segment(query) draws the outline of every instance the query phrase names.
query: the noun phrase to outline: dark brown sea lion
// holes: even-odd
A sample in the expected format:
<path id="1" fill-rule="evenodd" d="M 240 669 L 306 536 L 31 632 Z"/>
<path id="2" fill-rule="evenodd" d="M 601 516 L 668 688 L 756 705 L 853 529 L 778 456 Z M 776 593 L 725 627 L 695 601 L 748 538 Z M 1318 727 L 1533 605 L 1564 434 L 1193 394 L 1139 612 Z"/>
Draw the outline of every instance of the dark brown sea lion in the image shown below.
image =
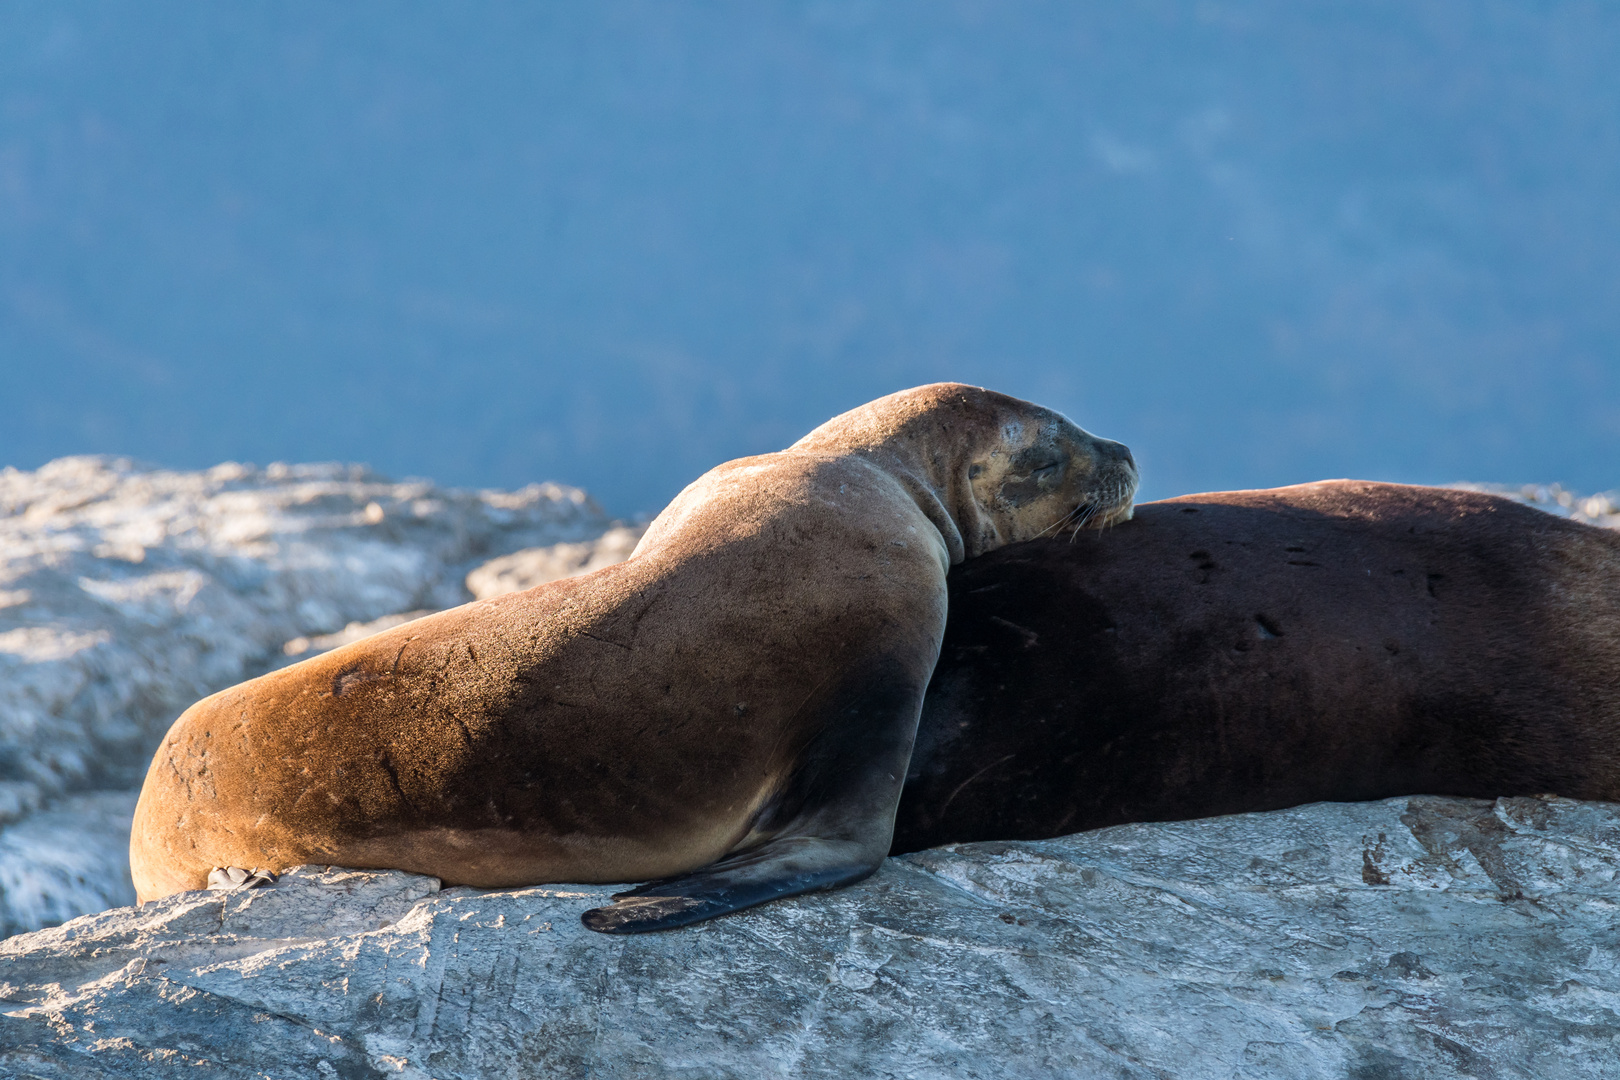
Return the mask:
<path id="1" fill-rule="evenodd" d="M 897 821 L 896 853 L 957 841 L 1043 838 L 1113 824 L 1269 810 L 1320 800 L 1367 800 L 1416 793 L 1485 797 L 1545 793 L 1620 801 L 1620 533 L 1564 520 L 1499 497 L 1455 490 L 1336 480 L 1273 490 L 1195 495 L 1137 506 L 1134 520 L 1106 532 L 1010 546 L 951 571 L 948 629 L 926 702 Z"/>
<path id="2" fill-rule="evenodd" d="M 585 917 L 592 929 L 621 932 L 669 928 L 791 894 L 844 884 L 868 875 L 884 858 L 924 691 L 943 635 L 950 564 L 1088 518 L 1100 524 L 1128 515 L 1136 478 L 1129 452 L 1038 406 L 977 388 L 943 383 L 890 396 L 831 420 L 785 451 L 723 464 L 691 485 L 656 519 L 627 563 L 429 616 L 208 697 L 181 716 L 154 757 L 137 809 L 131 843 L 132 876 L 142 900 L 203 886 L 213 867 L 278 869 L 304 863 L 407 869 L 474 886 L 661 880 Z"/>

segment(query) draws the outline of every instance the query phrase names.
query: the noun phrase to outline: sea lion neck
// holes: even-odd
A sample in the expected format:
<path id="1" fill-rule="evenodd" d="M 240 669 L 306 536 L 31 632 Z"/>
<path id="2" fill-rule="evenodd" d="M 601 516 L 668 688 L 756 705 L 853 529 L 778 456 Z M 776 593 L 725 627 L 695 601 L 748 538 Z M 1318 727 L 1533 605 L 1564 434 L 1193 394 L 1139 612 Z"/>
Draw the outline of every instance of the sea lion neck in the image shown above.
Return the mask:
<path id="1" fill-rule="evenodd" d="M 796 442 L 788 450 L 851 456 L 862 459 L 900 483 L 920 511 L 938 530 L 951 566 L 1000 546 L 1006 541 L 990 512 L 977 498 L 970 479 L 970 465 L 981 454 L 1006 438 L 1009 423 L 1021 431 L 1025 411 L 1038 409 L 1028 403 L 966 384 L 938 383 L 898 392 L 831 419 Z"/>
<path id="2" fill-rule="evenodd" d="M 891 477 L 902 486 L 919 510 L 938 531 L 951 566 L 979 553 L 981 545 L 969 542 L 968 537 L 978 539 L 988 521 L 975 500 L 966 476 L 966 463 L 943 461 L 909 442 L 897 441 L 895 445 L 857 451 L 868 463 Z"/>

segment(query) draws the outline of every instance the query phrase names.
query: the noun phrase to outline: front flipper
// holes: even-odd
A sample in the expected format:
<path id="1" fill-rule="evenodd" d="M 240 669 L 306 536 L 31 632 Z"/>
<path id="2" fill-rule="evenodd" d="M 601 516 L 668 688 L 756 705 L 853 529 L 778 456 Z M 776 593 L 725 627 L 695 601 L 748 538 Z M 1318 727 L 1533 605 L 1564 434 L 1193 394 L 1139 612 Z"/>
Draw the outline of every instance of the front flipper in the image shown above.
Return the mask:
<path id="1" fill-rule="evenodd" d="M 851 884 L 870 875 L 880 863 L 857 843 L 811 837 L 783 837 L 722 860 L 693 873 L 648 884 L 614 895 L 615 904 L 583 912 L 582 922 L 588 929 L 605 933 L 639 933 L 680 927 L 784 897 Z"/>
<path id="2" fill-rule="evenodd" d="M 795 752 L 783 784 L 760 812 L 742 846 L 715 863 L 615 895 L 616 904 L 583 913 L 585 927 L 604 933 L 635 933 L 676 928 L 785 897 L 846 885 L 867 877 L 881 865 L 891 845 L 895 815 L 926 687 L 943 633 L 943 602 L 887 626 L 888 648 L 847 667 L 838 681 L 825 684 L 806 700 L 785 728 L 808 736 Z"/>

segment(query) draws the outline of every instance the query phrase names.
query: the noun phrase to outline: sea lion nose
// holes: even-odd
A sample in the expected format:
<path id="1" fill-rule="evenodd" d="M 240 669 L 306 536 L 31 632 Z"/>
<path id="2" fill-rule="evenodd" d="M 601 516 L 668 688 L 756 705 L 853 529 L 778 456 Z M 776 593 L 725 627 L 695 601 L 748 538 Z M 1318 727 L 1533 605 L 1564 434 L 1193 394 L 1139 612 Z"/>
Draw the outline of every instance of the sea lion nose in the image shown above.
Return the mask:
<path id="1" fill-rule="evenodd" d="M 1100 438 L 1097 442 L 1096 452 L 1101 460 L 1121 463 L 1128 466 L 1135 472 L 1136 467 L 1133 455 L 1130 450 L 1125 444 Z"/>

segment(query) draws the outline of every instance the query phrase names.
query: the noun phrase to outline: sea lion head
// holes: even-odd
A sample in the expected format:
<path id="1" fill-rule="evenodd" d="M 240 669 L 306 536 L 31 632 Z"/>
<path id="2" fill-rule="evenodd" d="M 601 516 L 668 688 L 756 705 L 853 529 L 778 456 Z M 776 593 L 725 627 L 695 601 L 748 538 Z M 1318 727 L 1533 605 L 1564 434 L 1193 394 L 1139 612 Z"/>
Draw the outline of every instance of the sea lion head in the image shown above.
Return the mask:
<path id="1" fill-rule="evenodd" d="M 1138 477 L 1132 454 L 1123 444 L 1094 436 L 1053 410 L 1003 394 L 963 384 L 938 383 L 888 395 L 826 422 L 794 445 L 795 450 L 854 452 L 868 456 L 911 487 L 922 508 L 942 531 L 952 563 L 1015 542 L 1076 528 L 1105 526 L 1130 518 Z"/>
<path id="2" fill-rule="evenodd" d="M 1032 539 L 1068 528 L 1102 527 L 1130 518 L 1138 479 L 1133 457 L 1125 444 L 1092 435 L 1055 411 L 1009 398 L 1021 408 L 1009 409 L 995 437 L 967 462 L 966 475 L 975 510 L 995 529 L 993 546 Z"/>

